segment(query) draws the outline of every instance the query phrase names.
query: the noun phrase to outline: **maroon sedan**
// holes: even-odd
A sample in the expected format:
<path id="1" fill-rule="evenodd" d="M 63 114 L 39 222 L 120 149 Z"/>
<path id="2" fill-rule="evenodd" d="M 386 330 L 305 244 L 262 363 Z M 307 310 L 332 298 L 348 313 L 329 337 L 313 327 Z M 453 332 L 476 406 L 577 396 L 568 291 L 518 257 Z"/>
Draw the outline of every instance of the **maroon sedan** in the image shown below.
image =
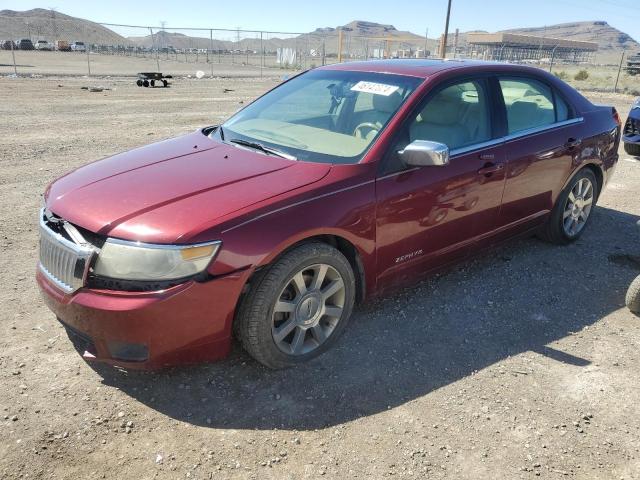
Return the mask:
<path id="1" fill-rule="evenodd" d="M 515 236 L 536 233 L 557 245 L 572 242 L 584 232 L 599 194 L 611 176 L 618 159 L 621 123 L 614 108 L 594 105 L 559 79 L 538 69 L 512 65 L 454 61 L 399 60 L 351 63 L 319 68 L 294 77 L 264 95 L 221 124 L 92 163 L 58 179 L 47 188 L 40 218 L 40 258 L 37 277 L 46 301 L 85 358 L 133 368 L 151 368 L 216 359 L 228 354 L 233 334 L 256 360 L 272 368 L 287 367 L 313 358 L 331 346 L 345 329 L 355 303 L 413 281 L 433 270 Z"/>

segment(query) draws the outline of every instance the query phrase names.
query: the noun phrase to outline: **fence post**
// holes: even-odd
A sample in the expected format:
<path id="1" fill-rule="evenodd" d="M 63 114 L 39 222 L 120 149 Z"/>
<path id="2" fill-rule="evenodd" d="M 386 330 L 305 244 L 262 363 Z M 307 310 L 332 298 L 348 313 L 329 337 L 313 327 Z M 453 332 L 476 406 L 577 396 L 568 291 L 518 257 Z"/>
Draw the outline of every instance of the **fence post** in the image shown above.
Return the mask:
<path id="1" fill-rule="evenodd" d="M 212 29 L 210 29 L 210 49 L 212 56 L 213 54 L 213 42 Z M 211 77 L 213 78 L 214 71 L 213 66 L 213 59 L 211 59 Z M 209 56 L 207 53 L 207 60 L 209 63 Z"/>
<path id="2" fill-rule="evenodd" d="M 90 45 L 88 41 L 88 38 L 86 38 L 85 41 L 85 48 L 87 56 L 87 60 L 88 74 L 89 78 L 91 76 L 90 59 L 90 55 L 89 57 L 90 51 L 89 53 L 90 47 Z M 85 34 L 85 37 L 89 36 Z"/>
<path id="3" fill-rule="evenodd" d="M 558 46 L 559 45 L 556 45 L 553 50 L 552 53 L 549 70 L 550 73 L 552 73 L 552 70 L 555 58 L 555 53 Z"/>
<path id="4" fill-rule="evenodd" d="M 260 76 L 263 77 L 264 57 L 263 37 L 263 33 L 261 30 L 260 35 L 260 49 L 261 53 L 260 58 Z"/>
<path id="5" fill-rule="evenodd" d="M 626 53 L 623 49 L 623 53 L 622 53 L 616 80 L 614 88 L 614 93 L 617 93 L 617 89 L 621 71 L 624 59 L 625 53 Z"/>
<path id="6" fill-rule="evenodd" d="M 342 51 L 343 33 L 341 28 L 338 33 L 338 63 L 341 63 L 342 61 Z"/>
<path id="7" fill-rule="evenodd" d="M 14 73 L 16 76 L 18 75 L 17 70 L 17 68 L 15 56 L 14 44 L 13 40 L 8 40 L 10 41 L 12 56 L 13 59 Z"/>

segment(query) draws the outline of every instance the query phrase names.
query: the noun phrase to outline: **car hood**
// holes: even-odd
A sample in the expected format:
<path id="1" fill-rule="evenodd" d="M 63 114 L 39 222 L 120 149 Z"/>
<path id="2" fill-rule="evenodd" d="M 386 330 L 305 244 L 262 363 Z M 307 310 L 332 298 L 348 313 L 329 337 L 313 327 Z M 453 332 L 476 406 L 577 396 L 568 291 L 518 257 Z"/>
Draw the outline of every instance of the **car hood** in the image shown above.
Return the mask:
<path id="1" fill-rule="evenodd" d="M 53 182 L 47 190 L 46 205 L 49 210 L 72 223 L 98 234 L 137 241 L 161 243 L 186 243 L 203 229 L 215 225 L 215 220 L 269 198 L 318 181 L 330 171 L 330 165 L 287 160 L 214 141 L 199 132 L 190 134 L 115 155 L 82 167 Z"/>

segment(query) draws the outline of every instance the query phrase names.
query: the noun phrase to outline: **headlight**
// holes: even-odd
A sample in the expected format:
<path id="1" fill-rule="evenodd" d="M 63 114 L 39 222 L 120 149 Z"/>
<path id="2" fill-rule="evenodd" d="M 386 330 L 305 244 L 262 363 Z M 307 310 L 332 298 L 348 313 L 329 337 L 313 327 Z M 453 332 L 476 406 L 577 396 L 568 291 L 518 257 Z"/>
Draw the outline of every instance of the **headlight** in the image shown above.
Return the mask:
<path id="1" fill-rule="evenodd" d="M 190 245 L 157 245 L 122 241 L 115 239 L 108 239 L 102 247 L 94 267 L 94 274 L 101 276 L 124 280 L 172 280 L 192 276 L 205 270 L 219 249 L 221 242 L 212 242 Z"/>

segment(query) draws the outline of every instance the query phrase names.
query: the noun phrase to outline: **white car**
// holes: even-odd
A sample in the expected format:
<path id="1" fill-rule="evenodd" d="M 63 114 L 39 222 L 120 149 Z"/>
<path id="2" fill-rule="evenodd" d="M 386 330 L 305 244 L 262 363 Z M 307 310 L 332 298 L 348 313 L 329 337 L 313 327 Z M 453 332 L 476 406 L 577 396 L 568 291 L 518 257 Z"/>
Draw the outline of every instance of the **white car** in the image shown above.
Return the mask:
<path id="1" fill-rule="evenodd" d="M 71 44 L 71 50 L 73 51 L 84 52 L 86 51 L 86 47 L 84 43 L 85 42 L 75 42 Z"/>
<path id="2" fill-rule="evenodd" d="M 38 40 L 35 45 L 35 50 L 48 51 L 52 51 L 53 49 L 53 44 L 52 44 L 45 40 Z"/>

